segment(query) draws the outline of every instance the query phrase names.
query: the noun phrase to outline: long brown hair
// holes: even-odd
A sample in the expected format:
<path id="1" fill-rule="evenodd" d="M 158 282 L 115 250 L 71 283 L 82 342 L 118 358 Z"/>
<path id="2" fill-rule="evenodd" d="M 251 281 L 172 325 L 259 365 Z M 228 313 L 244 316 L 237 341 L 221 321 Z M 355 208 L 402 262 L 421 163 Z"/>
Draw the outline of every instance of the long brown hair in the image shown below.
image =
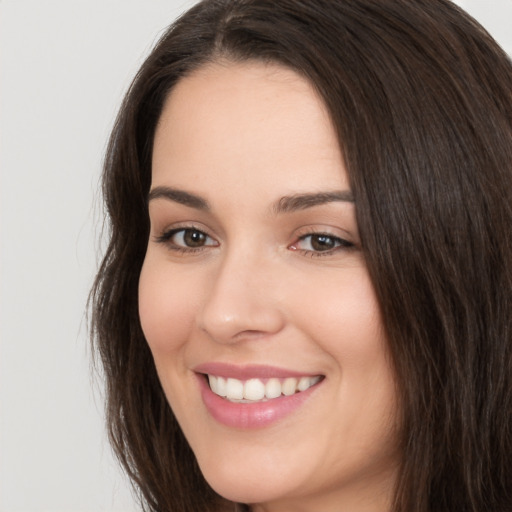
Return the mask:
<path id="1" fill-rule="evenodd" d="M 220 499 L 206 484 L 160 387 L 152 358 L 138 321 L 137 286 L 149 233 L 147 198 L 150 184 L 153 137 L 165 98 L 176 82 L 202 65 L 222 57 L 237 61 L 254 59 L 281 63 L 309 79 L 324 100 L 336 129 L 355 197 L 357 218 L 367 264 L 383 316 L 398 383 L 403 460 L 395 492 L 394 512 L 503 512 L 512 510 L 512 62 L 480 25 L 446 0 L 203 0 L 169 27 L 141 68 L 123 102 L 108 146 L 103 175 L 103 191 L 110 223 L 110 242 L 91 294 L 93 338 L 102 361 L 106 379 L 109 435 L 116 453 L 138 489 L 147 509 L 153 511 L 219 511 Z"/>

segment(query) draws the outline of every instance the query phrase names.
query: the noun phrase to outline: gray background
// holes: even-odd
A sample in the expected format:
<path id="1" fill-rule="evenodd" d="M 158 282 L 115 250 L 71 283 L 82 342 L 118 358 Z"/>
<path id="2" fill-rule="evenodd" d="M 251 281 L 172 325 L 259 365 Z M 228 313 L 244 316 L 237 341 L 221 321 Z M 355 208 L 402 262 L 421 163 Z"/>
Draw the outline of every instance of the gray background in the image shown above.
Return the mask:
<path id="1" fill-rule="evenodd" d="M 194 1 L 175 0 L 0 0 L 0 305 L 0 512 L 62 512 L 137 511 L 126 481 L 113 460 L 104 434 L 101 389 L 90 370 L 84 306 L 97 262 L 101 216 L 98 182 L 103 150 L 120 100 L 137 68 L 164 27 Z M 460 0 L 460 4 L 481 21 L 512 55 L 512 0 Z"/>

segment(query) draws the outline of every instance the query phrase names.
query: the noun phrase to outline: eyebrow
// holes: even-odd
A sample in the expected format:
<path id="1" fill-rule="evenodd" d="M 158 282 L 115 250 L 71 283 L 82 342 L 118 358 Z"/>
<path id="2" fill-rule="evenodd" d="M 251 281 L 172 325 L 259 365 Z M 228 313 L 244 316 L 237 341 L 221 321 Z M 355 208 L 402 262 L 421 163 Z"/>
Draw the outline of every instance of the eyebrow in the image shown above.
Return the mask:
<path id="1" fill-rule="evenodd" d="M 209 203 L 203 198 L 199 196 L 182 190 L 164 186 L 158 186 L 150 191 L 148 198 L 148 202 L 155 199 L 166 199 L 198 210 L 209 211 L 210 209 Z"/>
<path id="2" fill-rule="evenodd" d="M 343 190 L 339 191 L 333 191 L 313 193 L 296 194 L 282 197 L 272 205 L 272 211 L 276 214 L 289 213 L 333 202 L 345 202 L 354 203 L 354 198 L 351 190 Z M 195 194 L 171 187 L 163 186 L 158 186 L 151 190 L 148 197 L 148 201 L 156 199 L 166 199 L 183 205 L 189 207 L 204 211 L 210 211 L 211 209 L 207 200 Z"/>
<path id="3" fill-rule="evenodd" d="M 333 202 L 345 202 L 354 203 L 354 198 L 352 192 L 349 190 L 343 190 L 339 191 L 334 191 L 313 193 L 297 194 L 282 197 L 273 207 L 273 210 L 275 214 L 288 213 L 313 207 Z"/>

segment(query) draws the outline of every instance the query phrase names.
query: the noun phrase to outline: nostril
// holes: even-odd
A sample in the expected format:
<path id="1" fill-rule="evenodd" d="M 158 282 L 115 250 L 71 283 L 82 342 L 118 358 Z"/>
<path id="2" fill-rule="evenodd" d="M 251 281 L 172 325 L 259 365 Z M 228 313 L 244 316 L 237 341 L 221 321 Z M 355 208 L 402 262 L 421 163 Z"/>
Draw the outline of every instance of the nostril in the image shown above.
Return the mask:
<path id="1" fill-rule="evenodd" d="M 261 285 L 255 277 L 247 278 L 247 272 L 243 273 L 226 265 L 212 282 L 209 292 L 204 298 L 204 303 L 198 307 L 196 320 L 197 326 L 213 340 L 222 343 L 235 343 L 241 341 L 258 339 L 281 330 L 284 324 L 284 316 L 279 305 L 273 299 L 271 293 L 262 293 Z"/>

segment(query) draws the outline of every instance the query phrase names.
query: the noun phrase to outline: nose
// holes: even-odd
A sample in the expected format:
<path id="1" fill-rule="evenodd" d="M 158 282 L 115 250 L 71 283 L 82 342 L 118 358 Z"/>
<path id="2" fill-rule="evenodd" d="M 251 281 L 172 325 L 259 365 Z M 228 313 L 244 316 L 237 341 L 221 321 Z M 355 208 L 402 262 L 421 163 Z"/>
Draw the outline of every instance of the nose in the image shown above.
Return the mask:
<path id="1" fill-rule="evenodd" d="M 242 254 L 230 254 L 212 270 L 213 277 L 203 306 L 200 310 L 198 318 L 199 328 L 207 333 L 211 338 L 220 343 L 234 343 L 246 339 L 253 339 L 277 333 L 284 327 L 285 318 L 280 306 L 279 287 L 276 269 L 272 267 L 272 263 L 256 256 L 249 256 Z"/>

